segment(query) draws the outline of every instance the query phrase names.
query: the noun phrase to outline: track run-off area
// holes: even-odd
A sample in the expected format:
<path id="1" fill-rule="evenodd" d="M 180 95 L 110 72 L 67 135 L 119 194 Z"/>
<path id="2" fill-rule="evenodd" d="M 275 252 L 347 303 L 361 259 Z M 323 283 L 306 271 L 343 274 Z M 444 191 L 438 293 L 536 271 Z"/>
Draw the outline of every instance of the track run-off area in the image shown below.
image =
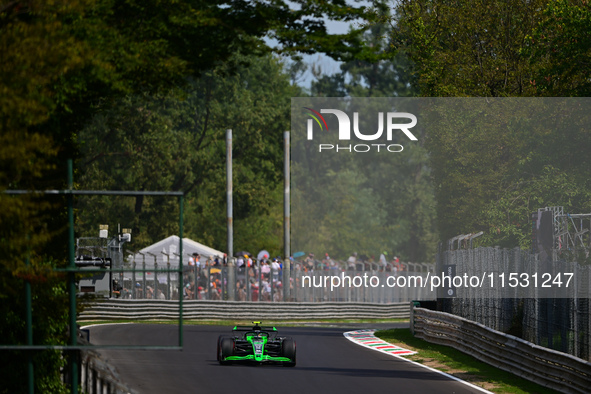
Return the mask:
<path id="1" fill-rule="evenodd" d="M 205 325 L 184 325 L 183 350 L 124 350 L 100 349 L 102 359 L 115 367 L 122 381 L 137 393 L 252 393 L 269 392 L 294 393 L 376 393 L 393 392 L 416 393 L 481 393 L 486 391 L 415 363 L 359 345 L 345 338 L 344 333 L 368 327 L 346 327 L 340 328 L 317 326 L 283 327 L 276 325 L 281 335 L 293 336 L 297 343 L 297 364 L 295 369 L 272 365 L 250 365 L 238 364 L 226 366 L 219 365 L 216 359 L 216 349 L 217 339 L 220 334 L 229 334 L 232 327 Z M 90 342 L 96 345 L 178 346 L 178 326 L 165 324 L 105 324 L 89 326 Z M 395 323 L 373 328 L 407 327 L 408 323 Z"/>

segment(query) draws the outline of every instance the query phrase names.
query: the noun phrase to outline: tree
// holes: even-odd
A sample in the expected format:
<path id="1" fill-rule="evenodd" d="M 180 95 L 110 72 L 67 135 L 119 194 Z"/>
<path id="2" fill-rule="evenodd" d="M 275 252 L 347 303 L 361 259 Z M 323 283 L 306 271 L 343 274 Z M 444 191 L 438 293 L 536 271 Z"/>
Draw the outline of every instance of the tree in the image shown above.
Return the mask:
<path id="1" fill-rule="evenodd" d="M 187 75 L 197 75 L 226 61 L 234 54 L 263 54 L 272 49 L 262 40 L 270 34 L 279 44 L 277 51 L 323 51 L 338 58 L 349 58 L 363 49 L 357 42 L 358 32 L 332 36 L 326 32 L 323 16 L 333 19 L 346 20 L 359 16 L 364 10 L 350 7 L 343 2 L 299 1 L 300 9 L 293 12 L 285 2 L 246 2 L 239 0 L 221 4 L 210 1 L 184 1 L 85 0 L 44 2 L 33 0 L 4 2 L 0 9 L 1 47 L 5 60 L 2 65 L 1 94 L 3 135 L 18 134 L 19 142 L 25 141 L 34 132 L 42 146 L 59 145 L 60 158 L 52 165 L 54 172 L 46 170 L 41 188 L 62 179 L 65 170 L 64 157 L 75 157 L 76 149 L 74 136 L 91 116 L 94 105 L 134 92 L 156 92 L 161 88 L 185 83 Z"/>
<path id="2" fill-rule="evenodd" d="M 591 82 L 589 67 L 591 59 L 591 8 L 587 1 L 560 0 L 548 1 L 541 14 L 539 23 L 527 38 L 523 52 L 531 56 L 532 64 L 536 70 L 533 77 L 532 83 L 535 87 L 537 95 L 563 97 L 567 96 L 588 97 L 591 93 Z"/>
<path id="3" fill-rule="evenodd" d="M 360 39 L 363 43 L 362 48 L 372 48 L 365 51 L 364 55 L 341 63 L 340 72 L 331 76 L 318 74 L 312 84 L 312 94 L 316 96 L 331 97 L 342 97 L 346 96 L 359 97 L 400 97 L 415 96 L 417 91 L 412 73 L 412 66 L 404 53 L 392 51 L 391 40 L 390 10 L 385 2 L 377 2 L 370 13 L 371 17 L 366 29 Z"/>
<path id="4" fill-rule="evenodd" d="M 528 38 L 540 19 L 540 14 L 545 2 L 540 0 L 529 2 L 519 2 L 502 0 L 469 2 L 433 0 L 405 0 L 396 5 L 391 22 L 396 25 L 392 32 L 392 41 L 396 50 L 406 54 L 414 66 L 420 92 L 424 97 L 491 96 L 531 96 L 534 91 L 532 80 L 533 71 L 529 56 L 522 51 Z"/>
<path id="5" fill-rule="evenodd" d="M 341 152 L 329 151 L 319 152 L 319 144 L 336 144 L 334 133 L 316 132 L 313 141 L 306 138 L 305 130 L 297 125 L 306 125 L 306 116 L 300 108 L 311 105 L 315 108 L 334 108 L 344 111 L 350 115 L 354 112 L 359 113 L 360 130 L 377 130 L 376 109 L 394 108 L 412 112 L 412 100 L 377 98 L 346 98 L 339 100 L 332 98 L 317 98 L 313 101 L 298 100 L 292 109 L 292 127 L 294 131 L 291 144 L 292 164 L 292 246 L 295 251 L 312 251 L 319 254 L 327 253 L 336 258 L 344 259 L 354 251 L 370 256 L 386 251 L 413 261 L 430 261 L 436 248 L 436 234 L 433 190 L 429 178 L 428 158 L 422 145 L 424 134 L 417 134 L 419 141 L 409 142 L 404 135 L 387 143 L 404 145 L 403 153 L 386 152 L 384 147 L 381 152 L 349 152 L 347 147 L 356 143 L 370 143 L 353 139 L 349 141 L 339 141 Z M 332 118 L 327 117 L 328 128 L 335 131 L 338 127 Z"/>
<path id="6" fill-rule="evenodd" d="M 359 50 L 356 33 L 340 36 L 327 35 L 322 18 L 352 19 L 363 11 L 347 7 L 344 2 L 299 1 L 300 10 L 292 12 L 284 1 L 248 2 L 238 0 L 229 2 L 156 0 L 14 0 L 0 2 L 0 144 L 0 189 L 65 189 L 65 159 L 79 157 L 77 135 L 95 112 L 124 97 L 147 93 L 163 94 L 176 84 L 184 85 L 190 76 L 197 76 L 226 62 L 235 54 L 264 54 L 270 50 L 263 40 L 271 34 L 281 46 L 278 51 L 301 50 L 309 52 L 320 50 L 340 58 L 354 56 Z M 53 267 L 65 265 L 66 245 L 66 218 L 63 199 L 14 197 L 1 195 L 3 209 L 0 215 L 3 254 L 0 258 L 2 311 L 8 322 L 22 322 L 22 287 L 24 278 L 34 278 L 35 308 L 35 343 L 63 342 L 65 304 L 63 288 L 49 273 Z M 37 375 L 36 389 L 43 392 L 59 390 L 59 363 L 45 358 L 45 352 L 34 361 L 41 372 Z M 4 382 L 25 382 L 22 359 L 15 359 L 1 371 Z M 22 343 L 24 333 L 13 323 L 0 325 L 0 333 L 12 343 Z M 30 256 L 31 268 L 25 268 L 26 256 Z"/>
<path id="7" fill-rule="evenodd" d="M 437 202 L 438 228 L 443 239 L 471 232 L 486 231 L 481 240 L 484 244 L 529 247 L 531 212 L 548 205 L 562 205 L 572 212 L 587 212 L 589 183 L 584 174 L 589 163 L 581 151 L 590 149 L 584 101 L 538 100 L 472 100 L 452 100 L 435 102 L 431 114 L 436 126 L 427 131 L 426 147 L 429 151 Z M 588 33 L 584 28 L 588 22 L 588 6 L 575 1 L 529 2 L 498 1 L 475 3 L 418 0 L 402 1 L 396 8 L 392 38 L 398 53 L 403 53 L 411 59 L 422 97 L 518 97 L 558 95 L 578 95 L 587 91 L 586 69 L 572 66 L 586 61 L 588 54 Z"/>
<path id="8" fill-rule="evenodd" d="M 102 109 L 79 135 L 82 150 L 80 186 L 90 189 L 159 190 L 183 190 L 186 194 L 186 217 L 185 234 L 221 250 L 226 250 L 225 200 L 225 133 L 228 128 L 233 129 L 233 151 L 235 244 L 247 249 L 270 248 L 279 253 L 280 243 L 269 235 L 279 236 L 281 213 L 279 187 L 281 178 L 283 130 L 288 129 L 287 103 L 294 91 L 281 63 L 271 56 L 247 59 L 237 56 L 232 62 L 249 63 L 249 67 L 230 64 L 215 69 L 190 82 L 184 91 L 173 91 L 164 95 L 130 96 Z M 178 232 L 178 208 L 175 201 L 156 198 L 139 197 L 115 200 L 98 196 L 80 201 L 80 230 L 90 232 L 100 223 L 121 221 L 134 230 L 134 248 L 145 246 Z"/>
<path id="9" fill-rule="evenodd" d="M 405 146 L 405 152 L 398 155 L 382 156 L 355 154 L 349 160 L 345 159 L 338 165 L 331 161 L 325 163 L 327 168 L 306 172 L 311 178 L 319 177 L 306 191 L 317 196 L 318 212 L 305 214 L 306 221 L 321 229 L 320 235 L 309 230 L 299 232 L 304 238 L 306 233 L 311 234 L 309 240 L 300 240 L 318 252 L 329 251 L 331 255 L 346 257 L 354 250 L 367 255 L 374 255 L 385 250 L 412 261 L 429 261 L 436 250 L 436 225 L 434 207 L 434 192 L 430 182 L 430 170 L 428 166 L 428 156 L 423 143 L 426 135 L 419 135 L 420 143 Z M 374 10 L 376 14 L 373 19 L 380 22 L 370 27 L 363 36 L 365 46 L 373 48 L 374 57 L 357 59 L 342 63 L 340 72 L 332 76 L 322 75 L 312 83 L 312 94 L 323 97 L 400 97 L 416 95 L 411 65 L 405 54 L 392 52 L 390 45 L 390 34 L 391 26 L 387 23 L 389 10 L 382 4 Z M 371 113 L 372 101 L 368 99 L 365 108 L 358 108 L 359 113 Z M 311 210 L 311 202 L 306 199 L 305 210 Z M 337 175 L 337 169 L 344 174 Z M 331 239 L 331 244 L 323 239 Z M 335 203 L 341 200 L 342 206 Z M 348 193 L 342 191 L 344 186 Z M 323 217 L 327 224 L 323 224 Z"/>

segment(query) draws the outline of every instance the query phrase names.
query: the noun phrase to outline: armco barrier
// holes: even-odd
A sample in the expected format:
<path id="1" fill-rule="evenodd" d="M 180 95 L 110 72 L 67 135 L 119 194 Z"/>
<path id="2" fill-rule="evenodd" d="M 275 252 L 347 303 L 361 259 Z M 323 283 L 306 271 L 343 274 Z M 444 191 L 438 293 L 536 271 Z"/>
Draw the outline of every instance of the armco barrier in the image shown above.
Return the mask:
<path id="1" fill-rule="evenodd" d="M 102 360 L 100 355 L 94 351 L 90 350 L 85 350 L 81 352 L 81 360 L 80 383 L 83 392 L 89 394 L 100 394 L 104 393 L 121 394 L 137 393 L 128 388 L 126 384 L 122 382 L 117 372 L 109 363 Z"/>
<path id="2" fill-rule="evenodd" d="M 257 320 L 316 319 L 408 319 L 410 314 L 408 303 L 379 304 L 367 303 L 327 302 L 322 303 L 314 302 L 305 303 L 288 302 L 276 303 L 254 302 L 192 300 L 183 302 L 183 319 L 194 320 L 220 319 L 231 320 L 244 320 L 253 319 Z M 83 311 L 79 314 L 78 321 L 119 320 L 155 320 L 178 319 L 179 315 L 179 308 L 178 301 L 158 300 L 133 300 L 117 299 L 89 303 L 84 306 Z"/>
<path id="3" fill-rule="evenodd" d="M 508 334 L 493 330 L 483 325 L 443 312 L 437 312 L 421 308 L 413 308 L 411 312 L 411 322 L 414 335 L 429 342 L 450 346 L 498 368 L 509 372 L 549 388 L 566 393 L 589 393 L 591 386 L 591 363 L 571 355 L 544 348 Z"/>

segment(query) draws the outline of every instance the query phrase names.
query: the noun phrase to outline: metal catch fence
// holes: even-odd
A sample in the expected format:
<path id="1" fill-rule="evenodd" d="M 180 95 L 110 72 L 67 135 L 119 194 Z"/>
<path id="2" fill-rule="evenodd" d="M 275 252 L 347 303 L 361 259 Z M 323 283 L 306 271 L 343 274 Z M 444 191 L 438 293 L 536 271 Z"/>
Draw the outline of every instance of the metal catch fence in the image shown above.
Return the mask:
<path id="1" fill-rule="evenodd" d="M 420 264 L 406 263 L 400 266 L 400 270 L 390 265 L 382 266 L 359 263 L 353 268 L 341 263 L 330 266 L 319 265 L 312 268 L 305 267 L 293 263 L 290 270 L 288 300 L 284 296 L 286 279 L 281 269 L 274 269 L 269 265 L 256 263 L 251 267 L 216 264 L 186 266 L 183 270 L 183 289 L 178 288 L 178 275 L 174 271 L 177 267 L 163 266 L 139 267 L 139 270 L 130 269 L 126 272 L 117 273 L 117 281 L 121 286 L 116 296 L 126 299 L 161 299 L 165 300 L 178 299 L 180 294 L 185 300 L 216 300 L 270 302 L 357 302 L 384 303 L 407 302 L 415 299 L 435 300 L 435 292 L 426 287 L 420 286 L 434 270 L 435 264 Z"/>
<path id="2" fill-rule="evenodd" d="M 511 334 L 538 345 L 570 354 L 586 360 L 591 360 L 591 307 L 589 302 L 591 285 L 590 266 L 564 261 L 540 262 L 537 255 L 518 249 L 478 248 L 440 252 L 438 257 L 437 272 L 441 272 L 445 267 L 454 266 L 457 273 L 468 272 L 472 275 L 486 278 L 490 275 L 496 279 L 505 278 L 504 288 L 499 281 L 494 286 L 458 288 L 456 298 L 441 298 L 441 310 L 482 324 L 492 329 Z M 572 281 L 569 285 L 569 294 L 565 296 L 564 282 L 552 282 L 558 273 L 572 273 Z M 542 287 L 544 281 L 539 281 L 535 287 L 532 277 L 549 269 L 554 273 L 546 287 Z M 512 273 L 516 273 L 515 286 L 509 286 L 508 277 Z M 529 286 L 524 286 L 523 278 L 530 278 Z"/>

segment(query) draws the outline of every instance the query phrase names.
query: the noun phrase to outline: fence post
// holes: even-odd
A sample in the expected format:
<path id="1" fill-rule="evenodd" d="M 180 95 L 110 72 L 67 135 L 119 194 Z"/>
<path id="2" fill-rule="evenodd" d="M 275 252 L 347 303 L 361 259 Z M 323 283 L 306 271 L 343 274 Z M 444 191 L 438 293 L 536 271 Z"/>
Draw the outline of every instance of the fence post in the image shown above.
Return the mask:
<path id="1" fill-rule="evenodd" d="M 258 283 L 258 301 L 261 302 L 262 300 L 263 289 L 262 280 L 262 263 L 260 260 L 258 263 L 258 276 L 259 274 Z"/>
<path id="2" fill-rule="evenodd" d="M 290 294 L 290 261 L 291 252 L 290 249 L 290 135 L 289 131 L 285 131 L 284 134 L 284 248 L 283 281 L 283 298 L 285 301 L 289 300 Z"/>
<path id="3" fill-rule="evenodd" d="M 77 329 L 76 320 L 77 316 L 76 309 L 76 286 L 74 268 L 75 270 L 75 254 L 74 223 L 73 200 L 73 194 L 71 193 L 73 189 L 73 163 L 72 159 L 68 159 L 67 163 L 68 171 L 67 178 L 68 188 L 70 192 L 67 197 L 68 205 L 68 236 L 69 240 L 68 245 L 68 257 L 69 263 L 68 267 L 71 271 L 68 274 L 69 306 L 69 342 L 70 346 L 77 346 Z M 70 375 L 71 393 L 78 394 L 78 356 L 77 351 L 70 351 L 69 357 L 70 367 Z M 112 288 L 112 278 L 110 278 L 110 288 Z"/>
<path id="4" fill-rule="evenodd" d="M 236 300 L 235 296 L 236 284 L 236 273 L 235 258 L 228 257 L 228 261 L 227 268 L 228 275 L 227 288 L 228 300 L 232 300 L 232 301 Z"/>
<path id="5" fill-rule="evenodd" d="M 226 133 L 226 179 L 227 221 L 227 257 L 229 258 L 234 255 L 233 248 L 233 184 L 232 161 L 232 130 L 227 128 Z"/>

